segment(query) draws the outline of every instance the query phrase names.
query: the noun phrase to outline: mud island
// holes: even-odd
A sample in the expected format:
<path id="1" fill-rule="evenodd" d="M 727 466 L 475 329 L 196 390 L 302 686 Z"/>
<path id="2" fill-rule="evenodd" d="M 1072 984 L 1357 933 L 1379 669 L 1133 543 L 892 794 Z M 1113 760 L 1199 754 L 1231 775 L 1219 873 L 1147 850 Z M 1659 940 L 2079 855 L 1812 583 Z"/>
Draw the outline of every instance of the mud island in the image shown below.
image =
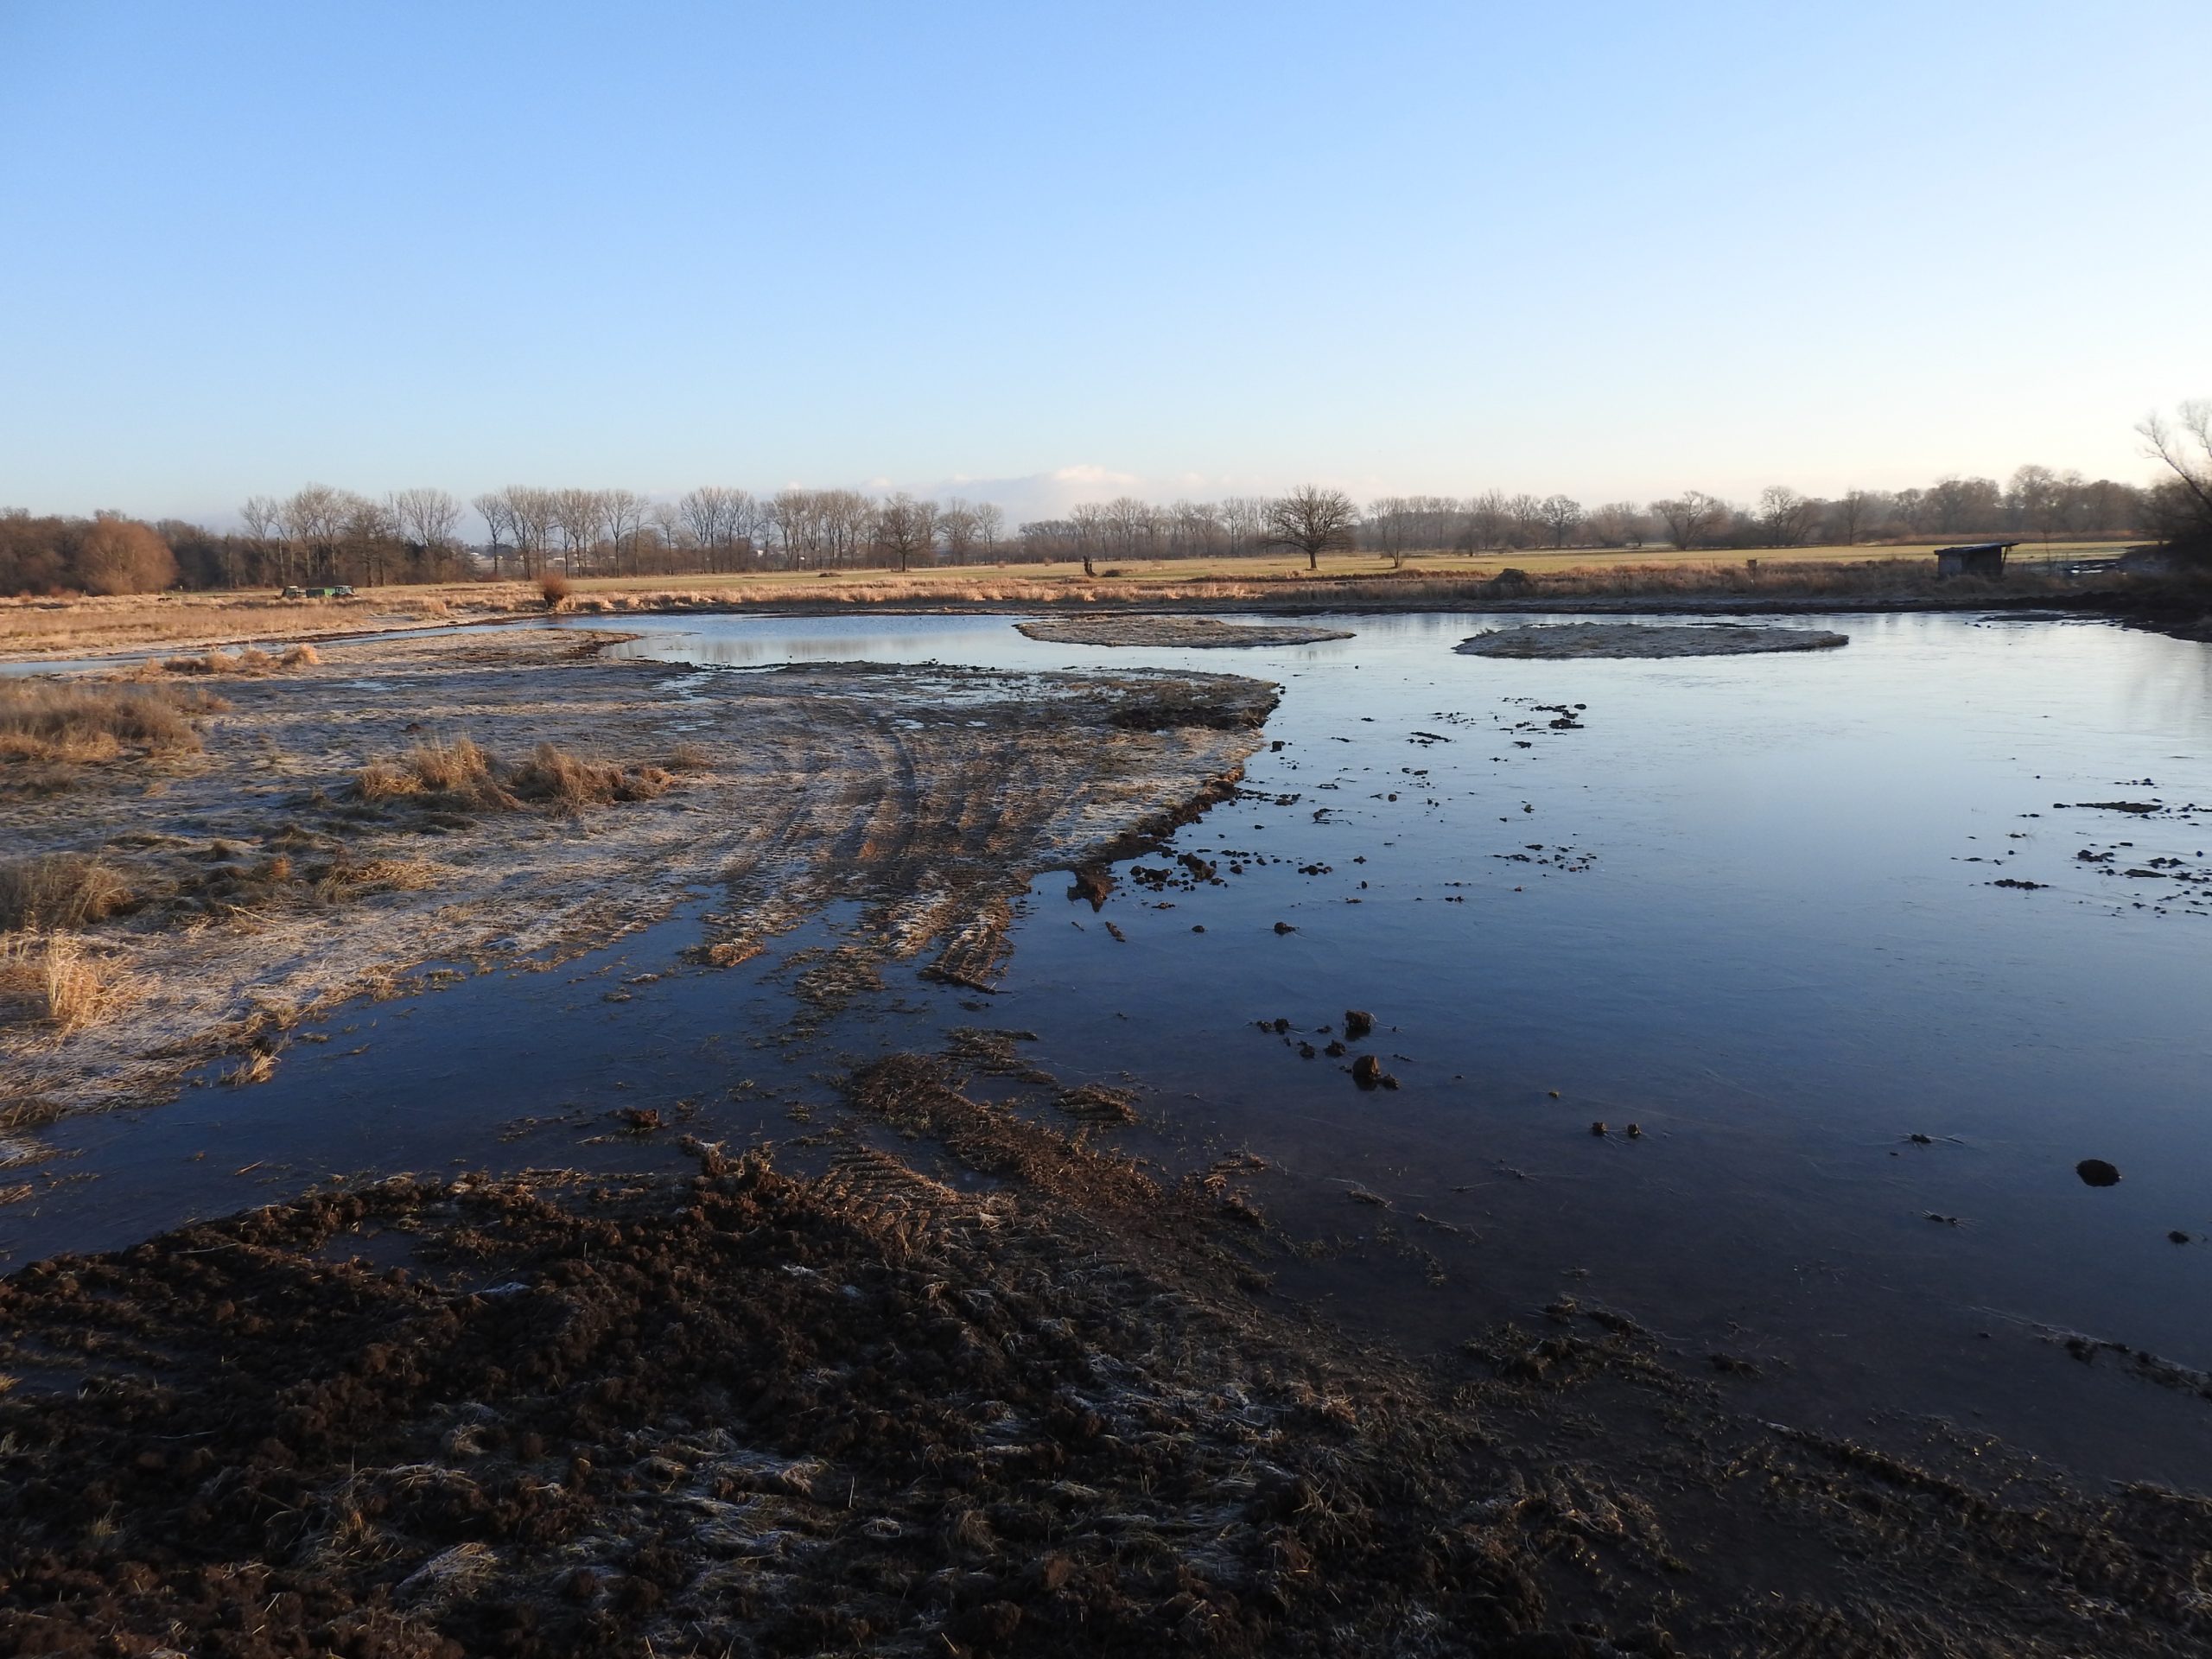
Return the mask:
<path id="1" fill-rule="evenodd" d="M 1694 624 L 1590 623 L 1530 626 L 1478 634 L 1461 642 L 1455 649 L 1464 655 L 1522 659 L 1666 658 L 1828 650 L 1847 645 L 1848 636 L 1830 631 L 1729 622 L 1704 622 Z"/>
<path id="2" fill-rule="evenodd" d="M 1249 648 L 1308 644 L 1355 638 L 1351 631 L 1280 623 L 1230 623 L 1211 617 L 1148 614 L 1035 619 L 1017 624 L 1020 632 L 1039 641 L 1103 646 L 1171 646 L 1207 648 Z"/>

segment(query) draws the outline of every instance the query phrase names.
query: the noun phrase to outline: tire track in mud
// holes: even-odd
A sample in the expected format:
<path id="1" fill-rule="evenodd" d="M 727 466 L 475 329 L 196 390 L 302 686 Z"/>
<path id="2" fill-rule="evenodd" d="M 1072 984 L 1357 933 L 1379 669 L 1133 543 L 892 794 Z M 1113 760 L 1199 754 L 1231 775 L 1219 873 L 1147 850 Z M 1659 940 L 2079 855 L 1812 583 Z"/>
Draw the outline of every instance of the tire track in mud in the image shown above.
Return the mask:
<path id="1" fill-rule="evenodd" d="M 795 969 L 824 1002 L 873 988 L 891 963 L 929 959 L 924 971 L 987 989 L 1003 970 L 1011 902 L 1039 870 L 1094 861 L 1221 793 L 1255 746 L 1278 688 L 1237 676 L 1145 672 L 1033 673 L 857 663 L 695 671 L 593 656 L 609 636 L 518 632 L 359 643 L 336 661 L 279 679 L 217 681 L 232 707 L 209 723 L 205 752 L 156 774 L 130 764 L 84 768 L 67 791 L 41 797 L 0 790 L 0 829 L 15 856 L 83 852 L 112 865 L 143 902 L 87 931 L 86 943 L 132 985 L 132 999 L 100 1022 L 62 1036 L 0 1015 L 0 1120 L 12 1135 L 69 1112 L 170 1098 L 195 1066 L 231 1053 L 265 1077 L 296 1025 L 349 998 L 391 991 L 423 964 L 550 965 L 661 919 L 690 895 L 711 894 L 696 958 L 711 966 L 744 962 L 835 904 L 859 906 L 842 940 Z M 359 769 L 423 743 L 466 739 L 513 760 L 549 741 L 592 760 L 681 767 L 660 798 L 563 810 L 462 810 L 419 799 L 365 801 L 353 785 Z M 248 906 L 197 907 L 211 868 L 261 868 L 302 844 L 410 866 L 416 883 L 328 902 L 302 893 Z"/>

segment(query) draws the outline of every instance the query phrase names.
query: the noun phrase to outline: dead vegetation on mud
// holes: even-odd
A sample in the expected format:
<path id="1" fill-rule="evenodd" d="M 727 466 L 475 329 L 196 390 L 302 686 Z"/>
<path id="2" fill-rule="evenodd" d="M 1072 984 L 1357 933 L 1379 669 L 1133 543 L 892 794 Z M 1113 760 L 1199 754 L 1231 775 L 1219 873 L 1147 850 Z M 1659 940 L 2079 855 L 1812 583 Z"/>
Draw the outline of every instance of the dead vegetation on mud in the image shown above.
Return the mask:
<path id="1" fill-rule="evenodd" d="M 1433 1370 L 1351 1347 L 1285 1309 L 1267 1290 L 1281 1244 L 1241 1197 L 1246 1166 L 1173 1182 L 961 1084 L 1008 1046 L 981 1033 L 947 1060 L 893 1056 L 851 1080 L 858 1114 L 995 1185 L 968 1192 L 856 1140 L 815 1177 L 702 1148 L 695 1179 L 391 1181 L 193 1228 L 109 1256 L 53 1258 L 1 1282 L 0 1486 L 0 1648 L 27 1652 L 451 1654 L 1288 1655 L 1955 1655 L 1983 1659 L 2201 1652 L 2212 1505 L 2143 1486 L 2091 1497 L 1983 1443 L 1917 1459 L 1760 1420 L 1744 1365 L 1722 1380 L 1618 1314 L 1559 1303 L 1545 1332 L 1483 1331 Z"/>
<path id="2" fill-rule="evenodd" d="M 856 664 L 704 673 L 595 657 L 603 636 L 572 631 L 516 632 L 362 642 L 276 672 L 227 672 L 219 700 L 196 685 L 83 681 L 7 683 L 0 698 L 40 758 L 0 770 L 0 931 L 13 941 L 0 1007 L 0 1100 L 43 1113 L 166 1098 L 194 1067 L 225 1054 L 247 1081 L 272 1072 L 296 1024 L 348 995 L 377 991 L 426 959 L 491 967 L 570 954 L 651 923 L 693 892 L 709 903 L 705 960 L 741 962 L 835 900 L 857 900 L 861 918 L 803 985 L 830 1003 L 871 984 L 896 959 L 986 988 L 1001 967 L 1009 901 L 1037 868 L 1097 858 L 1227 792 L 1275 692 L 1258 681 L 1203 675 L 1027 675 Z M 79 987 L 62 1010 L 46 986 Z"/>

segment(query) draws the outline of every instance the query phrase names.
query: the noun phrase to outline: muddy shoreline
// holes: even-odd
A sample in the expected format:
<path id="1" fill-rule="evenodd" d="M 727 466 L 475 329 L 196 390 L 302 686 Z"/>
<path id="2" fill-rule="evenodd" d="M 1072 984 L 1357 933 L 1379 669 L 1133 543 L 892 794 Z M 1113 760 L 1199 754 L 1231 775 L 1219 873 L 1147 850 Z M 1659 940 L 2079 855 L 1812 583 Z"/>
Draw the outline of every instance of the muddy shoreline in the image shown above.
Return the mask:
<path id="1" fill-rule="evenodd" d="M 1042 1114 L 1050 1080 L 1027 1103 L 986 1098 L 961 1054 L 890 1056 L 847 1079 L 857 1128 L 818 1174 L 698 1147 L 693 1178 L 389 1180 L 251 1212 L 105 1256 L 54 1258 L 0 1281 L 0 1642 L 15 1652 L 602 1653 L 1675 1655 L 1697 1653 L 2179 1654 L 2207 1633 L 2195 1566 L 2212 1547 L 2212 1505 L 2145 1487 L 2089 1493 L 1989 1442 L 1930 1439 L 1910 1459 L 1762 1419 L 1738 1395 L 1745 1362 L 1681 1351 L 1618 1313 L 1561 1300 L 1541 1329 L 1470 1331 L 1455 1357 L 1427 1367 L 1344 1341 L 1272 1290 L 1293 1246 L 1265 1217 L 1262 1164 L 1232 1159 L 1173 1183 Z M 877 1138 L 905 1136 L 992 1185 L 963 1192 Z"/>

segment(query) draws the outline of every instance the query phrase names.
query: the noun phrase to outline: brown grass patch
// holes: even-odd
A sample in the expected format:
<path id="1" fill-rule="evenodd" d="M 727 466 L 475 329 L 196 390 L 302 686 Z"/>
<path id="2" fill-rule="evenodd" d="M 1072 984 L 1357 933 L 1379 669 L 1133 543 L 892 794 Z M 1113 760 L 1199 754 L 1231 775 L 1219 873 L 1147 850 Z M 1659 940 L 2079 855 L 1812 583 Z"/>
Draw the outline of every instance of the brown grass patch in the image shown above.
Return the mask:
<path id="1" fill-rule="evenodd" d="M 128 969 L 91 953 L 82 940 L 67 933 L 29 935 L 0 939 L 0 1008 L 66 1034 L 93 1023 L 130 1000 L 136 990 Z"/>
<path id="2" fill-rule="evenodd" d="M 115 760 L 130 753 L 144 756 L 199 751 L 202 744 L 190 716 L 221 711 L 231 706 L 219 697 L 149 689 L 32 680 L 0 683 L 0 764 L 29 762 L 79 765 Z"/>
<path id="3" fill-rule="evenodd" d="M 277 852 L 253 861 L 224 861 L 171 888 L 167 898 L 176 912 L 206 914 L 222 920 L 252 920 L 268 912 L 306 906 L 327 907 L 353 902 L 375 893 L 422 890 L 436 885 L 446 872 L 429 861 L 412 858 L 356 858 L 349 848 L 340 842 L 336 846 Z"/>
<path id="4" fill-rule="evenodd" d="M 220 1074 L 218 1080 L 224 1085 L 234 1087 L 247 1086 L 266 1082 L 274 1075 L 277 1063 L 274 1055 L 263 1052 L 249 1055 Z"/>
<path id="5" fill-rule="evenodd" d="M 558 611 L 571 595 L 571 585 L 565 576 L 557 573 L 548 572 L 538 579 L 537 588 L 548 611 Z"/>
<path id="6" fill-rule="evenodd" d="M 0 861 L 0 932 L 80 928 L 130 909 L 137 899 L 130 884 L 117 869 L 96 857 L 73 853 L 54 853 Z"/>
<path id="7" fill-rule="evenodd" d="M 529 759 L 509 774 L 509 785 L 523 800 L 571 808 L 585 805 L 652 799 L 666 792 L 674 781 L 667 772 L 653 765 L 629 767 L 580 759 L 550 743 L 540 743 Z"/>
<path id="8" fill-rule="evenodd" d="M 580 758 L 549 742 L 539 744 L 526 760 L 505 763 L 466 737 L 418 744 L 395 760 L 372 761 L 356 774 L 355 792 L 369 802 L 415 798 L 448 809 L 498 811 L 541 805 L 565 809 L 657 798 L 673 785 L 671 772 L 651 764 L 627 766 Z"/>
<path id="9" fill-rule="evenodd" d="M 256 677 L 319 665 L 323 659 L 313 645 L 301 642 L 273 654 L 250 645 L 234 652 L 215 650 L 199 656 L 186 655 L 145 662 L 134 671 L 132 678 L 156 679 L 165 675 Z"/>

